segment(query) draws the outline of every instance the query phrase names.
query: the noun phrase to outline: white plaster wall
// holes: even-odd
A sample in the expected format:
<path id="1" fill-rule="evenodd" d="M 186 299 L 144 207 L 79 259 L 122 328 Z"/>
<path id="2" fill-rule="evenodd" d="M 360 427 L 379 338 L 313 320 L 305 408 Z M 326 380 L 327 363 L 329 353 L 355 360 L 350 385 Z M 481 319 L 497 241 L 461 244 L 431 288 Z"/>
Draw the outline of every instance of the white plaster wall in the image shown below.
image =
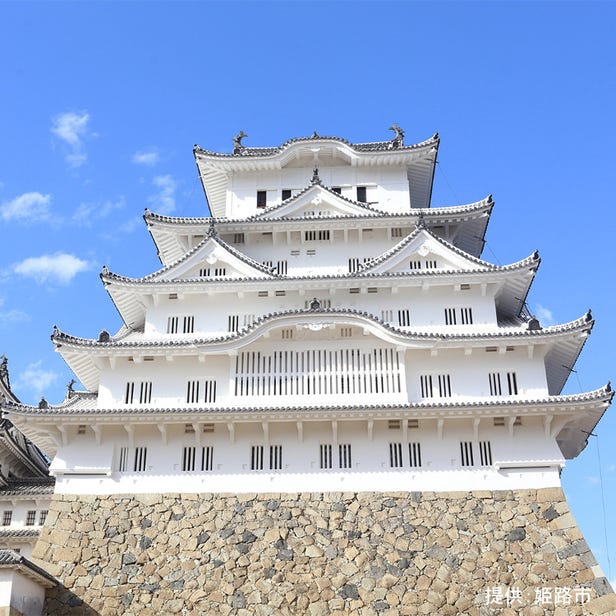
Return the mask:
<path id="1" fill-rule="evenodd" d="M 553 438 L 546 438 L 539 418 L 524 417 L 522 426 L 514 426 L 512 434 L 507 427 L 494 427 L 492 418 L 482 419 L 476 433 L 472 419 L 448 420 L 440 435 L 435 420 L 420 420 L 419 428 L 409 428 L 405 442 L 403 429 L 389 429 L 387 421 L 374 421 L 371 438 L 367 421 L 338 421 L 336 438 L 330 422 L 304 422 L 301 436 L 294 422 L 269 423 L 267 435 L 260 423 L 236 424 L 233 441 L 225 425 L 217 424 L 214 433 L 201 435 L 201 445 L 212 445 L 214 449 L 214 468 L 212 472 L 181 472 L 182 447 L 198 446 L 196 434 L 186 434 L 183 425 L 168 426 L 166 444 L 156 426 L 136 426 L 133 445 L 147 447 L 147 471 L 142 473 L 114 471 L 110 477 L 67 476 L 56 470 L 58 492 L 93 493 L 235 491 L 295 491 L 337 489 L 379 490 L 400 489 L 450 490 L 455 489 L 511 489 L 519 487 L 558 485 L 558 465 L 565 462 Z M 109 464 L 116 470 L 120 446 L 129 446 L 128 434 L 120 426 L 103 428 L 103 444 L 97 447 L 90 432 L 74 439 L 57 454 L 70 465 L 72 460 L 82 460 L 84 447 L 92 451 L 99 447 L 109 456 Z M 251 445 L 265 445 L 264 468 L 268 469 L 268 444 L 283 446 L 283 469 L 279 471 L 250 471 Z M 352 443 L 352 469 L 336 469 L 338 455 L 336 443 Z M 461 467 L 459 441 L 473 441 L 476 468 Z M 391 469 L 389 465 L 389 446 L 391 442 L 403 442 L 404 468 Z M 319 469 L 319 447 L 321 443 L 333 443 L 334 469 Z M 490 440 L 493 460 L 492 467 L 479 467 L 478 441 Z M 407 442 L 421 442 L 422 468 L 409 468 Z M 501 471 L 496 468 L 500 462 L 515 467 Z M 128 461 L 132 465 L 132 449 Z"/>
<path id="2" fill-rule="evenodd" d="M 42 612 L 43 605 L 45 597 L 45 591 L 44 587 L 36 583 L 18 572 L 12 572 L 10 605 L 26 616 L 39 616 Z"/>
<path id="3" fill-rule="evenodd" d="M 0 494 L 0 529 L 22 529 L 20 528 L 34 529 L 39 528 L 40 512 L 43 510 L 48 510 L 50 497 L 34 499 L 24 499 L 20 498 L 11 500 L 11 498 Z M 27 512 L 32 510 L 36 511 L 35 525 L 30 526 L 26 526 Z M 4 511 L 12 511 L 12 517 L 10 526 L 2 526 Z"/>
<path id="4" fill-rule="evenodd" d="M 343 196 L 356 200 L 356 186 L 367 186 L 367 200 L 376 204 L 372 206 L 389 212 L 406 211 L 410 208 L 409 187 L 405 167 L 399 166 L 379 169 L 371 168 L 343 166 L 328 167 L 319 165 L 319 176 L 323 185 L 331 187 L 341 187 Z M 256 190 L 267 190 L 268 206 L 282 202 L 282 189 L 291 189 L 295 194 L 309 185 L 313 174 L 313 165 L 304 167 L 284 168 L 278 171 L 245 173 L 232 176 L 229 185 L 227 199 L 230 209 L 228 216 L 232 218 L 244 218 L 256 213 Z"/>

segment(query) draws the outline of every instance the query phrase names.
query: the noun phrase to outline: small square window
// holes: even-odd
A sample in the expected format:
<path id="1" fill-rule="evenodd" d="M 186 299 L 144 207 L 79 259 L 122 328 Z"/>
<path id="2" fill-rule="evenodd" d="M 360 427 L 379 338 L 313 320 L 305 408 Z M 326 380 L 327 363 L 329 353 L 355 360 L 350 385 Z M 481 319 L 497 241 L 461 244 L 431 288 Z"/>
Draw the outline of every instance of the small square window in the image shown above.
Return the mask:
<path id="1" fill-rule="evenodd" d="M 259 190 L 258 192 L 257 190 L 257 208 L 265 208 L 267 203 L 267 191 L 263 190 Z"/>

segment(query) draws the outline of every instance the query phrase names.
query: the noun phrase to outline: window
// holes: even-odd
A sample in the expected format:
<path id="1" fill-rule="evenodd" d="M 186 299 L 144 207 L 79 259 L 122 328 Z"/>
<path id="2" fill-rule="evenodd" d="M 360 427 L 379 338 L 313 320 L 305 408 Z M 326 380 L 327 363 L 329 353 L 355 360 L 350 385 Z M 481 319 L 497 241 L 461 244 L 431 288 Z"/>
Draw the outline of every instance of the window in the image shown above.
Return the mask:
<path id="1" fill-rule="evenodd" d="M 226 276 L 226 267 L 220 267 L 212 268 L 209 267 L 205 268 L 201 268 L 199 271 L 199 277 L 221 277 Z"/>
<path id="2" fill-rule="evenodd" d="M 26 526 L 31 526 L 35 525 L 36 519 L 36 511 L 34 510 L 29 510 L 27 513 L 26 522 Z"/>
<path id="3" fill-rule="evenodd" d="M 330 230 L 310 230 L 304 232 L 304 237 L 306 241 L 326 240 L 330 240 Z"/>
<path id="4" fill-rule="evenodd" d="M 408 444 L 409 452 L 409 456 L 410 466 L 418 468 L 422 466 L 421 455 L 421 446 L 419 442 L 411 442 Z"/>
<path id="5" fill-rule="evenodd" d="M 357 201 L 359 202 L 366 203 L 367 201 L 367 191 L 365 186 L 357 186 Z"/>
<path id="6" fill-rule="evenodd" d="M 245 242 L 245 237 L 244 233 L 235 233 L 233 242 L 237 244 L 244 244 Z"/>
<path id="7" fill-rule="evenodd" d="M 77 433 L 78 435 L 82 435 L 86 434 L 86 425 L 78 425 Z"/>
<path id="8" fill-rule="evenodd" d="M 401 424 L 400 420 L 388 420 L 388 429 L 395 430 L 399 430 L 401 426 Z"/>
<path id="9" fill-rule="evenodd" d="M 169 316 L 167 324 L 167 333 L 176 334 L 180 332 L 185 333 L 194 333 L 194 316 L 185 316 L 181 317 L 177 316 Z"/>
<path id="10" fill-rule="evenodd" d="M 136 472 L 143 472 L 146 470 L 147 452 L 147 447 L 136 447 L 135 452 L 133 470 Z"/>
<path id="11" fill-rule="evenodd" d="M 399 238 L 403 237 L 403 228 L 398 227 L 396 228 L 392 228 L 391 231 L 391 237 L 394 238 Z"/>
<path id="12" fill-rule="evenodd" d="M 203 446 L 201 453 L 201 471 L 213 471 L 213 446 Z"/>
<path id="13" fill-rule="evenodd" d="M 461 466 L 474 466 L 473 443 L 469 441 L 464 442 L 460 442 Z"/>
<path id="14" fill-rule="evenodd" d="M 333 187 L 331 188 L 332 192 L 336 193 L 340 195 L 342 190 L 341 187 Z"/>
<path id="15" fill-rule="evenodd" d="M 398 468 L 403 466 L 402 453 L 402 443 L 398 442 L 399 443 L 389 443 L 389 464 L 391 468 Z"/>
<path id="16" fill-rule="evenodd" d="M 320 469 L 331 469 L 333 465 L 332 462 L 332 444 L 320 444 Z"/>
<path id="17" fill-rule="evenodd" d="M 152 392 L 152 382 L 140 382 L 138 388 L 136 382 L 129 382 L 126 384 L 125 399 L 125 404 L 131 404 L 138 401 L 139 404 L 146 404 L 151 402 Z M 138 399 L 137 396 L 137 391 L 138 393 Z"/>
<path id="18" fill-rule="evenodd" d="M 39 525 L 44 525 L 48 514 L 48 510 L 41 510 L 39 514 Z"/>
<path id="19" fill-rule="evenodd" d="M 12 521 L 12 516 L 13 514 L 12 510 L 5 510 L 3 513 L 3 526 L 10 526 Z"/>
<path id="20" fill-rule="evenodd" d="M 448 325 L 455 325 L 457 324 L 455 308 L 445 308 L 445 324 Z"/>
<path id="21" fill-rule="evenodd" d="M 216 400 L 216 380 L 205 380 L 204 383 L 204 395 L 203 402 L 208 403 L 214 403 Z"/>
<path id="22" fill-rule="evenodd" d="M 193 381 L 189 381 L 187 385 L 187 389 L 186 402 L 189 403 L 197 403 L 199 400 L 199 393 L 200 385 L 198 379 Z"/>
<path id="23" fill-rule="evenodd" d="M 518 393 L 517 377 L 515 372 L 507 372 L 505 376 L 502 378 L 500 373 L 496 372 L 492 373 L 489 373 L 489 390 L 491 396 L 498 396 L 503 395 L 502 381 L 506 384 L 505 395 L 517 395 Z"/>
<path id="24" fill-rule="evenodd" d="M 127 472 L 128 462 L 128 447 L 121 447 L 119 452 L 118 467 L 118 471 L 123 472 Z"/>
<path id="25" fill-rule="evenodd" d="M 251 447 L 251 470 L 263 470 L 263 453 L 264 449 L 263 445 L 257 445 Z"/>
<path id="26" fill-rule="evenodd" d="M 294 335 L 294 330 L 290 328 L 286 328 L 281 330 L 281 337 L 282 339 L 286 339 L 288 340 L 293 339 Z"/>
<path id="27" fill-rule="evenodd" d="M 265 208 L 267 204 L 267 191 L 263 190 L 258 190 L 257 193 L 257 208 Z"/>
<path id="28" fill-rule="evenodd" d="M 339 444 L 339 468 L 352 468 L 351 448 L 351 444 L 349 443 L 347 444 Z"/>
<path id="29" fill-rule="evenodd" d="M 233 332 L 238 332 L 239 330 L 239 315 L 229 315 L 228 320 L 228 331 Z"/>
<path id="30" fill-rule="evenodd" d="M 270 453 L 269 470 L 282 470 L 282 445 L 270 445 Z"/>
<path id="31" fill-rule="evenodd" d="M 451 397 L 451 380 L 449 374 L 441 374 L 439 375 L 420 375 L 421 398 L 444 397 Z"/>
<path id="32" fill-rule="evenodd" d="M 460 309 L 461 319 L 461 323 L 464 324 L 468 325 L 469 324 L 473 324 L 473 321 L 472 308 L 468 307 L 466 308 L 462 308 Z"/>
<path id="33" fill-rule="evenodd" d="M 320 308 L 324 309 L 325 308 L 331 308 L 331 299 L 322 299 L 316 298 L 320 305 Z M 310 309 L 313 300 L 306 300 L 305 303 L 305 309 Z"/>
<path id="34" fill-rule="evenodd" d="M 345 338 L 349 338 L 352 337 L 352 327 L 341 327 L 340 329 L 340 333 L 341 337 Z"/>
<path id="35" fill-rule="evenodd" d="M 292 197 L 292 193 L 291 189 L 282 189 L 282 200 L 284 201 Z"/>
<path id="36" fill-rule="evenodd" d="M 178 331 L 179 317 L 175 316 L 170 316 L 169 318 L 168 316 L 167 327 L 167 333 L 171 334 L 175 334 L 179 332 Z"/>
<path id="37" fill-rule="evenodd" d="M 367 263 L 373 259 L 370 257 L 365 257 L 357 258 L 359 257 L 348 258 L 348 267 L 350 274 L 360 270 Z"/>
<path id="38" fill-rule="evenodd" d="M 402 327 L 411 325 L 410 314 L 410 313 L 409 309 L 402 309 L 398 310 L 398 324 Z"/>
<path id="39" fill-rule="evenodd" d="M 417 270 L 421 269 L 422 265 L 421 261 L 419 260 L 411 260 L 409 264 L 410 269 L 413 270 Z"/>
<path id="40" fill-rule="evenodd" d="M 182 457 L 182 471 L 187 472 L 194 471 L 195 467 L 196 447 L 192 446 L 193 447 L 184 447 Z"/>
<path id="41" fill-rule="evenodd" d="M 384 322 L 388 323 L 392 321 L 393 319 L 393 310 L 388 309 L 386 310 L 382 310 L 381 313 L 381 320 Z"/>
<path id="42" fill-rule="evenodd" d="M 490 441 L 479 441 L 480 462 L 481 466 L 492 466 L 492 460 L 491 445 Z"/>

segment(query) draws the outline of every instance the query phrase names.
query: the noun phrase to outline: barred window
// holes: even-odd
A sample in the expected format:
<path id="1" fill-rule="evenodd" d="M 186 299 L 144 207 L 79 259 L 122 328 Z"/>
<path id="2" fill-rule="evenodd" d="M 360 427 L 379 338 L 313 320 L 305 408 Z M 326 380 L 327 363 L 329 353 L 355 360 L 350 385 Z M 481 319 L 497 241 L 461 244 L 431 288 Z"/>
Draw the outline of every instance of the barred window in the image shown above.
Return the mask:
<path id="1" fill-rule="evenodd" d="M 339 468 L 352 468 L 351 447 L 351 443 L 345 444 L 339 444 Z"/>
<path id="2" fill-rule="evenodd" d="M 263 470 L 263 457 L 264 449 L 263 445 L 256 445 L 251 447 L 251 470 Z"/>
<path id="3" fill-rule="evenodd" d="M 4 511 L 3 512 L 3 526 L 10 526 L 12 519 L 13 511 L 11 510 L 6 510 Z"/>
<path id="4" fill-rule="evenodd" d="M 399 442 L 395 443 L 389 443 L 389 464 L 391 468 L 398 468 L 403 466 L 402 451 L 402 443 Z"/>
<path id="5" fill-rule="evenodd" d="M 332 460 L 332 444 L 320 444 L 320 469 L 331 469 L 333 465 Z"/>
<path id="6" fill-rule="evenodd" d="M 26 523 L 25 521 L 26 526 L 31 526 L 35 525 L 36 519 L 36 511 L 34 510 L 30 510 L 27 512 Z"/>
<path id="7" fill-rule="evenodd" d="M 460 443 L 461 466 L 474 466 L 473 443 L 470 441 L 465 441 Z"/>
<path id="8" fill-rule="evenodd" d="M 410 467 L 422 467 L 421 452 L 421 446 L 419 442 L 410 442 L 408 445 L 409 451 Z"/>
<path id="9" fill-rule="evenodd" d="M 147 454 L 147 447 L 136 447 L 135 450 L 134 460 L 133 471 L 138 472 L 143 472 L 146 470 Z"/>

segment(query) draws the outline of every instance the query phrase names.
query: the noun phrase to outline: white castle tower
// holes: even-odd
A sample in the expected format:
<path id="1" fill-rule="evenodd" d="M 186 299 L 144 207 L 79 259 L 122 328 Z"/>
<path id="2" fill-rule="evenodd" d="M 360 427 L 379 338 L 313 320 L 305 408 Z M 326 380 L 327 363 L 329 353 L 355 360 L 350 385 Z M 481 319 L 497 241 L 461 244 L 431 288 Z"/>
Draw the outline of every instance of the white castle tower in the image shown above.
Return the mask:
<path id="1" fill-rule="evenodd" d="M 540 262 L 538 253 L 504 267 L 481 260 L 485 232 L 493 206 L 492 197 L 464 206 L 430 208 L 439 137 L 405 146 L 403 131 L 394 125 L 395 137 L 388 141 L 356 144 L 316 134 L 269 148 L 244 147 L 242 133 L 235 138 L 233 154 L 214 153 L 195 146 L 194 154 L 211 213 L 211 218 L 173 218 L 146 211 L 144 218 L 158 251 L 163 268 L 141 278 L 128 278 L 103 268 L 101 278 L 125 325 L 113 336 L 103 330 L 97 339 L 76 338 L 55 328 L 52 342 L 84 386 L 60 404 L 34 408 L 8 401 L 5 408 L 11 420 L 51 458 L 56 495 L 223 494 L 262 493 L 515 491 L 558 488 L 565 461 L 578 455 L 613 397 L 610 385 L 587 393 L 564 396 L 561 392 L 593 325 L 590 312 L 566 324 L 544 327 L 525 310 L 525 300 Z"/>

